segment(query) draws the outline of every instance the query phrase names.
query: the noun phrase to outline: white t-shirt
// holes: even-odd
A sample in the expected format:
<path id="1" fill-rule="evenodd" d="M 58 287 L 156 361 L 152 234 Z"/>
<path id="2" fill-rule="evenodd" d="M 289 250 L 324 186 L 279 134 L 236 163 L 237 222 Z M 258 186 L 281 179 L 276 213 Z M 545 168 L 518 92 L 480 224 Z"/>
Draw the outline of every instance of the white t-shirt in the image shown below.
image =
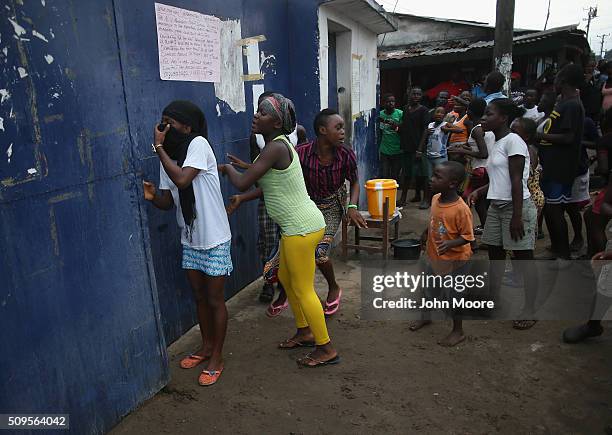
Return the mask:
<path id="1" fill-rule="evenodd" d="M 297 128 L 297 124 L 296 127 L 292 133 L 288 135 L 289 141 L 294 145 L 292 146 L 297 146 L 298 142 Z M 257 144 L 260 150 L 262 150 L 265 146 L 265 141 L 262 134 L 255 134 L 256 138 Z"/>
<path id="2" fill-rule="evenodd" d="M 231 240 L 231 232 L 221 192 L 216 159 L 209 143 L 204 137 L 198 136 L 190 142 L 186 158 L 182 167 L 191 167 L 200 170 L 192 182 L 195 199 L 195 217 L 191 233 L 186 228 L 181 208 L 178 189 L 169 177 L 160 163 L 160 179 L 159 188 L 163 190 L 170 190 L 177 210 L 176 213 L 178 225 L 181 229 L 181 243 L 194 249 L 209 249 Z"/>
<path id="3" fill-rule="evenodd" d="M 510 133 L 495 143 L 490 153 L 487 165 L 487 171 L 490 182 L 487 199 L 493 200 L 512 201 L 511 183 L 508 157 L 518 155 L 525 156 L 525 165 L 523 171 L 522 181 L 523 189 L 523 199 L 530 198 L 530 193 L 527 186 L 527 181 L 529 176 L 530 162 L 530 157 L 527 145 L 516 133 Z"/>
<path id="4" fill-rule="evenodd" d="M 486 131 L 484 134 L 484 139 L 487 149 L 489 157 L 492 151 L 495 142 L 495 137 L 494 133 L 490 131 Z M 488 166 L 487 165 L 488 159 L 483 159 L 472 157 L 471 169 L 476 169 Z M 471 147 L 472 151 L 479 151 L 479 149 L 475 139 L 472 138 L 472 134 L 475 128 L 480 127 L 480 123 L 474 127 L 470 133 L 470 136 L 467 143 Z"/>
<path id="5" fill-rule="evenodd" d="M 529 109 L 525 108 L 526 111 L 523 117 L 532 119 L 537 122 L 540 119 L 544 116 L 544 112 L 539 112 L 538 109 L 537 105 Z M 520 106 L 523 107 L 524 109 L 524 106 Z"/>
<path id="6" fill-rule="evenodd" d="M 428 158 L 440 158 L 447 157 L 447 145 L 449 134 L 442 131 L 441 129 L 445 124 L 444 122 L 440 122 L 436 127 L 436 122 L 432 122 L 428 124 L 428 129 L 433 129 L 434 131 L 429 135 L 427 145 L 426 154 Z"/>

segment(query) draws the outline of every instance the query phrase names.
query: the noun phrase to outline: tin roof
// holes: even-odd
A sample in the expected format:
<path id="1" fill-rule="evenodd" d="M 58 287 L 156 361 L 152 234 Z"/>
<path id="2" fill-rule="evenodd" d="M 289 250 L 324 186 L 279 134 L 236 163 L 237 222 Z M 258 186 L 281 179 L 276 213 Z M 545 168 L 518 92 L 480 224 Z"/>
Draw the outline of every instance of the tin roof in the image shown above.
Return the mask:
<path id="1" fill-rule="evenodd" d="M 356 22 L 361 24 L 376 34 L 381 34 L 396 31 L 398 27 L 396 18 L 384 10 L 384 8 L 373 0 L 326 0 L 322 4 L 328 6 Z"/>
<path id="2" fill-rule="evenodd" d="M 452 53 L 461 53 L 480 48 L 488 48 L 494 46 L 494 40 L 482 41 L 476 41 L 458 40 L 447 40 L 427 42 L 420 42 L 407 45 L 400 48 L 395 47 L 387 49 L 379 49 L 379 59 L 383 61 L 393 59 L 401 59 L 425 56 L 437 56 Z M 578 29 L 578 24 L 574 24 L 566 26 L 554 28 L 544 31 L 525 34 L 513 38 L 514 44 L 527 44 L 564 33 L 577 33 L 584 34 L 584 32 Z"/>

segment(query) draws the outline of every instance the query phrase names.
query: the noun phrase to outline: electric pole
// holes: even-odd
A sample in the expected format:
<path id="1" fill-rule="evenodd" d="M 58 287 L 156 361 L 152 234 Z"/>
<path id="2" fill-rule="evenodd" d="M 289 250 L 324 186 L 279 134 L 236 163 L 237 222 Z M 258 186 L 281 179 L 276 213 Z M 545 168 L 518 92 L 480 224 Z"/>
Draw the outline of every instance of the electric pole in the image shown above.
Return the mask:
<path id="1" fill-rule="evenodd" d="M 589 7 L 588 10 L 588 14 L 586 19 L 583 19 L 583 21 L 587 21 L 586 37 L 588 41 L 588 39 L 589 33 L 591 20 L 597 17 L 597 6 L 593 7 Z"/>
<path id="2" fill-rule="evenodd" d="M 600 58 L 603 58 L 604 46 L 604 42 L 606 38 L 610 36 L 610 34 L 604 34 L 602 35 L 597 35 L 598 38 L 600 38 Z"/>
<path id="3" fill-rule="evenodd" d="M 501 72 L 505 76 L 504 93 L 509 96 L 509 89 L 510 77 L 512 70 L 513 23 L 514 25 L 515 0 L 497 0 L 496 11 L 494 54 L 493 68 Z"/>

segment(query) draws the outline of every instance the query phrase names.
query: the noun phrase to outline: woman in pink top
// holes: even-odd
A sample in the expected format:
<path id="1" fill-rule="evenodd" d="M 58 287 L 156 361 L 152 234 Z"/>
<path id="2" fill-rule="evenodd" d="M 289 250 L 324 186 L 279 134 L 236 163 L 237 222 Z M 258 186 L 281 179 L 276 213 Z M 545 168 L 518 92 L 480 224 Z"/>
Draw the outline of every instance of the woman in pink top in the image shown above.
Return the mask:
<path id="1" fill-rule="evenodd" d="M 609 109 L 612 107 L 612 76 L 610 73 L 612 70 L 611 63 L 608 63 L 607 69 L 608 77 L 607 81 L 603 84 L 602 91 L 603 100 L 602 101 L 602 115 Z"/>

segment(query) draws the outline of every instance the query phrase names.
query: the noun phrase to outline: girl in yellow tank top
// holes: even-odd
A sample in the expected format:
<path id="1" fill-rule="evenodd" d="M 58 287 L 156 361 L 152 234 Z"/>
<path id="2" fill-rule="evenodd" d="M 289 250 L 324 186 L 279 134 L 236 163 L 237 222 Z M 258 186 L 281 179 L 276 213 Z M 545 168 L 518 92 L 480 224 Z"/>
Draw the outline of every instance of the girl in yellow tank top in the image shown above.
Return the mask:
<path id="1" fill-rule="evenodd" d="M 264 135 L 266 145 L 257 159 L 243 174 L 230 165 L 219 165 L 219 171 L 228 177 L 231 183 L 241 191 L 246 191 L 258 181 L 260 186 L 258 196 L 264 193 L 269 214 L 280 225 L 283 232 L 280 249 L 279 279 L 285 289 L 298 331 L 290 338 L 279 344 L 279 349 L 292 349 L 300 347 L 315 346 L 315 350 L 297 361 L 308 368 L 339 363 L 338 353 L 332 345 L 327 330 L 322 306 L 314 288 L 315 260 L 315 249 L 324 234 L 325 223 L 320 211 L 309 198 L 297 154 L 283 137 L 293 131 L 296 123 L 295 110 L 292 102 L 279 94 L 272 94 L 261 102 L 252 124 L 252 132 Z"/>

